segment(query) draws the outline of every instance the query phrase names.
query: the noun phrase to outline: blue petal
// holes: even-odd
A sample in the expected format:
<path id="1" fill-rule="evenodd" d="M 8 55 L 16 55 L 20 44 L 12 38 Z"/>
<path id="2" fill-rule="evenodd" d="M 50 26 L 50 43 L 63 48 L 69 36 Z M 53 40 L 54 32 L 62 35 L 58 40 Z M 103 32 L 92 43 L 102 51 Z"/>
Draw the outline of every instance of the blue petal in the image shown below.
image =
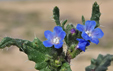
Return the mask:
<path id="1" fill-rule="evenodd" d="M 93 43 L 98 44 L 99 42 L 100 41 L 96 38 L 92 38 L 91 41 Z"/>
<path id="2" fill-rule="evenodd" d="M 82 41 L 84 40 L 82 39 L 76 38 L 78 39 L 75 40 Z"/>
<path id="3" fill-rule="evenodd" d="M 86 43 L 81 43 L 83 44 L 79 43 L 78 46 L 78 48 L 85 52 L 85 51 L 86 45 L 85 47 Z"/>
<path id="4" fill-rule="evenodd" d="M 46 47 L 52 47 L 53 44 L 48 40 L 44 41 L 43 40 L 43 45 Z"/>
<path id="5" fill-rule="evenodd" d="M 55 26 L 53 31 L 57 34 L 55 35 L 57 35 L 61 32 L 63 31 L 62 27 L 58 26 Z"/>
<path id="6" fill-rule="evenodd" d="M 78 38 L 76 39 L 80 42 L 78 43 L 86 43 L 86 46 L 89 46 L 91 44 L 89 42 L 83 39 L 78 39 Z"/>
<path id="7" fill-rule="evenodd" d="M 87 42 L 86 46 L 89 46 L 90 44 L 88 41 Z"/>
<path id="8" fill-rule="evenodd" d="M 89 20 L 85 22 L 86 30 L 86 31 L 90 31 L 94 30 L 95 26 L 96 26 L 96 22 L 94 21 L 89 21 Z"/>
<path id="9" fill-rule="evenodd" d="M 54 38 L 53 37 L 53 33 L 50 31 L 48 30 L 44 32 L 45 38 L 50 39 Z"/>
<path id="10" fill-rule="evenodd" d="M 78 42 L 79 40 L 78 47 L 78 48 L 85 52 L 86 45 L 87 46 L 91 45 L 90 44 L 89 42 L 83 39 L 78 39 L 77 37 Z"/>
<path id="11" fill-rule="evenodd" d="M 97 38 L 102 38 L 104 35 L 103 31 L 99 28 L 97 28 L 93 30 L 92 33 L 92 37 Z"/>
<path id="12" fill-rule="evenodd" d="M 82 32 L 85 31 L 85 26 L 80 24 L 77 24 L 76 29 Z"/>
<path id="13" fill-rule="evenodd" d="M 86 40 L 90 40 L 91 38 L 84 32 L 86 31 L 82 32 L 81 36 Z"/>
<path id="14" fill-rule="evenodd" d="M 80 42 L 84 42 L 86 40 L 77 38 L 78 41 Z"/>
<path id="15" fill-rule="evenodd" d="M 63 45 L 63 41 L 62 43 L 61 39 L 59 44 L 54 44 L 54 47 L 58 49 L 62 47 Z"/>
<path id="16" fill-rule="evenodd" d="M 60 39 L 61 40 L 63 40 L 65 38 L 66 34 L 63 30 L 58 36 Z"/>

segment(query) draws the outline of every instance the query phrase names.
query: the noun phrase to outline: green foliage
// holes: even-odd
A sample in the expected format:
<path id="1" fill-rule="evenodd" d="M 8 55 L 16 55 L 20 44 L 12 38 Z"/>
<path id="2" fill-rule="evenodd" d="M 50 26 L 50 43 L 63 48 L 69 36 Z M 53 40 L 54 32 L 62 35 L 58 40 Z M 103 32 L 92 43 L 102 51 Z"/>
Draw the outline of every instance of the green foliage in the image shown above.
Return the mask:
<path id="1" fill-rule="evenodd" d="M 60 71 L 71 71 L 69 63 L 64 63 L 62 66 Z"/>
<path id="2" fill-rule="evenodd" d="M 105 71 L 109 68 L 106 67 L 110 66 L 110 64 L 113 59 L 113 55 L 108 54 L 105 56 L 104 56 L 100 54 L 99 55 L 97 59 L 91 59 L 91 65 L 87 67 L 86 66 L 86 71 Z"/>
<path id="3" fill-rule="evenodd" d="M 38 38 L 36 38 L 32 41 L 34 42 L 27 41 L 29 40 L 14 39 L 9 37 L 4 37 L 6 38 L 3 38 L 0 44 L 0 49 L 2 49 L 6 47 L 11 47 L 9 46 L 13 45 L 17 46 L 20 50 L 21 51 L 27 54 L 28 55 L 28 59 L 35 62 L 36 63 L 35 67 L 37 70 L 44 71 L 62 71 L 62 67 L 63 68 L 65 67 L 68 71 L 72 71 L 71 70 L 68 63 L 66 65 L 65 62 L 66 62 L 64 56 L 65 58 L 65 54 L 62 52 L 59 57 L 57 50 L 58 52 L 59 50 L 54 49 L 56 48 L 46 48 Z M 66 67 L 64 65 L 65 63 Z M 68 68 L 67 66 L 68 64 Z"/>

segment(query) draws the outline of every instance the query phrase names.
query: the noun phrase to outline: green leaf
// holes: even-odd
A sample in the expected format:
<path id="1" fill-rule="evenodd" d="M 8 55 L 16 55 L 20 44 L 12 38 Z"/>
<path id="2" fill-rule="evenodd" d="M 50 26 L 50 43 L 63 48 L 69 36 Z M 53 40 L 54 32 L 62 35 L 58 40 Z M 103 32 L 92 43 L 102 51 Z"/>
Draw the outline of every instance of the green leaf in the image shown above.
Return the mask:
<path id="1" fill-rule="evenodd" d="M 17 46 L 20 50 L 21 51 L 27 54 L 28 55 L 28 59 L 35 62 L 36 63 L 35 68 L 36 69 L 42 71 L 59 71 L 63 64 L 63 63 L 67 62 L 65 60 L 65 55 L 63 51 L 62 53 L 62 49 L 56 49 L 52 47 L 50 48 L 45 47 L 41 41 L 37 38 L 34 39 L 33 42 L 26 40 L 18 39 L 14 39 L 9 37 L 5 37 L 5 39 L 4 37 L 0 43 L 0 49 L 2 49 L 6 47 L 10 47 L 12 45 Z"/>
<path id="2" fill-rule="evenodd" d="M 4 37 L 0 44 L 0 48 L 4 48 L 8 46 L 14 45 L 18 47 L 19 47 L 20 50 L 28 55 L 28 59 L 35 62 L 36 63 L 35 68 L 39 70 L 44 68 L 47 67 L 48 63 L 47 62 L 50 58 L 51 60 L 52 55 L 51 57 L 50 54 L 51 49 L 49 48 L 44 47 L 44 46 L 41 41 L 37 38 L 35 38 L 33 42 L 28 41 L 28 40 L 14 39 L 9 37 L 5 37 L 5 39 Z"/>
<path id="3" fill-rule="evenodd" d="M 101 13 L 100 12 L 99 6 L 96 1 L 93 5 L 92 10 L 92 15 L 90 19 L 91 20 L 97 21 L 96 22 L 96 27 L 99 27 L 100 24 L 99 23 Z"/>
<path id="4" fill-rule="evenodd" d="M 53 17 L 56 23 L 56 25 L 61 26 L 59 18 L 60 17 L 59 13 L 59 9 L 56 5 L 56 7 L 54 7 L 53 12 Z"/>
<path id="5" fill-rule="evenodd" d="M 110 66 L 110 64 L 113 59 L 113 55 L 108 54 L 105 56 L 104 56 L 100 54 L 99 55 L 97 59 L 91 59 L 91 65 L 86 67 L 86 70 L 84 71 L 105 71 L 109 68 L 106 67 Z"/>
<path id="6" fill-rule="evenodd" d="M 61 68 L 60 71 L 72 71 L 70 67 L 69 63 L 64 63 Z"/>
<path id="7" fill-rule="evenodd" d="M 82 16 L 82 22 L 84 26 L 85 24 L 85 19 L 83 15 Z"/>
<path id="8" fill-rule="evenodd" d="M 62 27 L 64 31 L 64 25 L 66 24 L 67 20 L 65 20 L 62 24 Z"/>
<path id="9" fill-rule="evenodd" d="M 50 67 L 47 67 L 41 70 L 39 71 L 52 71 L 48 68 Z"/>

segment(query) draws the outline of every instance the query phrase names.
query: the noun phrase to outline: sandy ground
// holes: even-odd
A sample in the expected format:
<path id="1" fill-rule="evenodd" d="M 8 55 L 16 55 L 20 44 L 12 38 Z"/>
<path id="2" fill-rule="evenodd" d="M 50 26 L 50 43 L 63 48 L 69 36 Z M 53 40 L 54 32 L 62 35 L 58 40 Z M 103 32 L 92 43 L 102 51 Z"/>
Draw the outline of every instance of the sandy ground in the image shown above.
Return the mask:
<path id="1" fill-rule="evenodd" d="M 32 41 L 34 37 L 35 36 L 39 37 L 41 40 L 45 40 L 43 33 L 46 30 L 52 30 L 55 25 L 54 21 L 52 19 L 52 9 L 55 7 L 53 6 L 57 6 L 60 8 L 61 16 L 61 20 L 63 20 L 68 19 L 68 23 L 72 23 L 76 25 L 77 23 L 81 23 L 81 16 L 84 15 L 87 21 L 90 18 L 91 14 L 91 10 L 94 0 L 76 1 L 78 0 L 74 1 L 73 0 L 69 1 L 68 0 L 66 1 L 49 1 L 43 2 L 45 1 L 29 2 L 0 2 L 0 38 L 2 38 L 6 36 L 9 36 L 15 38 L 25 39 L 30 40 Z M 113 54 L 113 43 L 112 45 L 113 39 L 113 32 L 112 34 L 113 26 L 113 15 L 112 17 L 113 9 L 113 1 L 111 0 L 98 0 L 100 1 L 96 1 L 99 3 L 101 12 L 102 14 L 100 20 L 101 26 L 100 28 L 104 31 L 105 35 L 101 40 L 100 38 L 100 42 L 98 45 L 92 44 L 87 48 L 89 48 L 86 52 L 82 52 L 79 56 L 72 60 L 71 65 L 72 71 L 85 71 L 85 67 L 89 65 L 90 65 L 90 60 L 91 58 L 95 58 L 99 55 L 97 54 Z M 7 48 L 2 50 L 0 50 L 0 71 L 38 71 L 34 69 L 34 67 L 35 63 L 31 61 L 28 61 L 27 55 L 19 51 L 16 47 L 13 46 L 8 49 Z M 33 17 L 34 18 L 26 18 L 31 13 L 36 15 L 38 16 Z M 110 66 L 107 71 L 113 71 L 113 61 Z M 33 16 L 31 14 L 30 17 L 31 17 Z"/>

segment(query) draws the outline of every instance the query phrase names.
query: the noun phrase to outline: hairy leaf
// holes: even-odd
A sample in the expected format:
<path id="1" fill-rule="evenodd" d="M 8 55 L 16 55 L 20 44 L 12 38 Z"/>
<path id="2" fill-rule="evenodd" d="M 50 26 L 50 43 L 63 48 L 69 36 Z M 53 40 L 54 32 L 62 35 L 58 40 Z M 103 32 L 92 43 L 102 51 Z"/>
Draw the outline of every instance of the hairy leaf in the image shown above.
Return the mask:
<path id="1" fill-rule="evenodd" d="M 66 25 L 67 20 L 65 20 L 64 22 L 63 20 L 62 27 L 65 32 L 64 27 L 65 23 Z"/>
<path id="2" fill-rule="evenodd" d="M 100 24 L 99 23 L 101 13 L 100 12 L 99 6 L 96 1 L 93 5 L 92 10 L 92 15 L 90 19 L 91 20 L 92 20 L 96 21 L 97 25 L 96 23 L 96 27 L 99 27 Z"/>
<path id="3" fill-rule="evenodd" d="M 54 7 L 53 12 L 53 17 L 56 23 L 56 25 L 61 26 L 59 18 L 60 17 L 59 13 L 59 9 L 56 5 L 56 7 Z"/>
<path id="4" fill-rule="evenodd" d="M 35 68 L 36 69 L 42 71 L 59 71 L 60 69 L 66 61 L 65 62 L 65 57 L 64 52 L 60 51 L 62 50 L 60 48 L 59 50 L 52 47 L 50 48 L 45 47 L 39 39 L 37 38 L 34 39 L 33 42 L 26 40 L 18 39 L 14 39 L 9 37 L 5 37 L 5 39 L 4 37 L 0 43 L 0 49 L 2 49 L 6 47 L 8 47 L 12 45 L 17 46 L 20 50 L 21 51 L 27 54 L 28 55 L 28 59 L 35 62 L 36 63 Z M 61 52 L 59 56 L 59 51 Z"/>
<path id="5" fill-rule="evenodd" d="M 69 63 L 64 63 L 61 68 L 60 71 L 72 71 L 70 67 Z"/>
<path id="6" fill-rule="evenodd" d="M 106 67 L 110 66 L 110 64 L 113 59 L 113 55 L 108 54 L 105 56 L 104 56 L 100 54 L 99 55 L 97 59 L 91 59 L 91 65 L 85 68 L 87 69 L 84 71 L 105 71 L 109 68 Z"/>

